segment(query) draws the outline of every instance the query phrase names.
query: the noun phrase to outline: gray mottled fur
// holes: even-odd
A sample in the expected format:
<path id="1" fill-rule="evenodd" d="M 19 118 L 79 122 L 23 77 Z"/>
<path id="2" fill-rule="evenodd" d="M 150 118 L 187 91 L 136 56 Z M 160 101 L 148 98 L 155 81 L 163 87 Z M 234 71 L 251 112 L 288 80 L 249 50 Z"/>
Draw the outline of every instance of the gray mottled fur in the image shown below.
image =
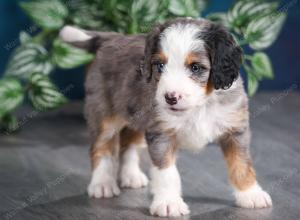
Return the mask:
<path id="1" fill-rule="evenodd" d="M 86 90 L 85 113 L 88 124 L 92 134 L 93 140 L 98 134 L 99 126 L 102 118 L 108 116 L 115 114 L 120 115 L 130 121 L 130 125 L 133 129 L 140 130 L 145 130 L 151 117 L 153 95 L 155 94 L 155 84 L 147 82 L 140 69 L 142 68 L 140 63 L 144 54 L 144 47 L 145 35 L 140 35 L 132 36 L 114 35 L 108 41 L 104 41 L 96 54 L 96 59 L 91 65 L 87 74 L 85 86 Z"/>

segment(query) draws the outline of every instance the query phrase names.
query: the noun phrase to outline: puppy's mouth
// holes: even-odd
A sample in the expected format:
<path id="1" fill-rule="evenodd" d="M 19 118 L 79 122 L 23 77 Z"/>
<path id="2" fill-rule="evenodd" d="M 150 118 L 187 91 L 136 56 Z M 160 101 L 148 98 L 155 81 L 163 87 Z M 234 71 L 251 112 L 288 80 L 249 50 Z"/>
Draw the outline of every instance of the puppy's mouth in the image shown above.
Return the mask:
<path id="1" fill-rule="evenodd" d="M 169 110 L 171 110 L 173 112 L 184 112 L 188 110 L 184 108 L 180 108 L 170 107 Z"/>
<path id="2" fill-rule="evenodd" d="M 168 111 L 170 115 L 178 116 L 182 116 L 186 114 L 186 111 L 187 113 L 189 109 L 187 108 L 180 108 L 172 107 L 168 107 Z"/>

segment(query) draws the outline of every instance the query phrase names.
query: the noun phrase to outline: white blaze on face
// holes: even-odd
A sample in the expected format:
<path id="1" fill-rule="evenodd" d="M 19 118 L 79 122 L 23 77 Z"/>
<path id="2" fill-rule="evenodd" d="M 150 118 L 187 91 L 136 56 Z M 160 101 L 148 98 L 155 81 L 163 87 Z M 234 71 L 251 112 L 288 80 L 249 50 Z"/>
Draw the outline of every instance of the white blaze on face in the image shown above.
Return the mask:
<path id="1" fill-rule="evenodd" d="M 193 107 L 202 105 L 205 99 L 206 92 L 205 88 L 203 88 L 194 80 L 190 78 L 191 72 L 185 65 L 186 59 L 191 52 L 200 51 L 205 51 L 204 43 L 201 39 L 197 39 L 197 35 L 201 30 L 201 26 L 193 24 L 176 24 L 169 27 L 161 34 L 160 41 L 161 52 L 166 56 L 167 62 L 165 65 L 164 70 L 160 78 L 156 95 L 156 99 L 159 105 L 163 108 L 167 108 L 169 107 L 165 100 L 164 94 L 174 92 L 181 95 L 182 99 L 176 104 L 176 107 L 186 109 L 192 109 Z"/>

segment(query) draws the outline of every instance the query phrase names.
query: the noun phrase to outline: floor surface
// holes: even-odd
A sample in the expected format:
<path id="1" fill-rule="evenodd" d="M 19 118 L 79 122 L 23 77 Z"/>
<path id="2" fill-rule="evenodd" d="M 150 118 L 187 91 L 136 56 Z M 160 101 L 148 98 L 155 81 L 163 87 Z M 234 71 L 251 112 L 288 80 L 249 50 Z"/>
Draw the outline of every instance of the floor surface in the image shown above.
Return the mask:
<path id="1" fill-rule="evenodd" d="M 9 136 L 4 134 L 0 135 L 0 219 L 24 220 L 91 220 L 98 219 L 109 220 L 126 219 L 130 220 L 157 219 L 149 215 L 148 209 L 151 199 L 148 188 L 133 190 L 123 190 L 121 195 L 117 198 L 101 200 L 89 199 L 85 191 L 90 177 L 90 165 L 88 157 L 89 141 L 85 123 L 81 115 L 81 104 L 72 104 L 60 110 L 45 114 L 37 113 L 28 110 L 24 111 L 21 123 L 22 129 L 18 134 Z M 231 189 L 228 183 L 224 161 L 218 146 L 211 145 L 199 153 L 181 152 L 178 161 L 178 167 L 182 177 L 184 198 L 190 207 L 191 215 L 177 219 L 226 220 L 240 219 L 245 220 L 269 219 L 280 220 L 296 220 L 300 218 L 300 94 L 288 92 L 277 93 L 259 94 L 251 100 L 252 153 L 259 182 L 272 195 L 274 208 L 255 210 L 248 210 L 235 207 Z M 147 152 L 143 152 L 143 156 L 146 162 L 142 163 L 146 173 L 149 164 Z"/>

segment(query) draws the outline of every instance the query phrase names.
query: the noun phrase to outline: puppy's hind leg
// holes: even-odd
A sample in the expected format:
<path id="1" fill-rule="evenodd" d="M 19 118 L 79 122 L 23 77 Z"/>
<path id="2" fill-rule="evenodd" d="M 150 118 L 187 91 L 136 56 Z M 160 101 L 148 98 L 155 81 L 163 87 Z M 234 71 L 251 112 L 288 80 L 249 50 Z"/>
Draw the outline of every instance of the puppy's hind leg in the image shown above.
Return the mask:
<path id="1" fill-rule="evenodd" d="M 141 171 L 139 164 L 139 149 L 145 147 L 146 145 L 143 133 L 130 129 L 126 127 L 122 130 L 121 135 L 121 153 L 120 151 L 121 159 L 121 164 L 120 175 L 121 187 L 137 188 L 145 187 L 148 183 L 148 179 L 146 175 Z"/>
<path id="2" fill-rule="evenodd" d="M 90 197 L 101 198 L 109 198 L 120 194 L 120 190 L 117 184 L 117 178 L 119 158 L 119 147 L 120 143 L 119 132 L 122 128 L 124 126 L 124 122 L 119 118 L 114 116 L 112 117 L 107 117 L 101 122 L 100 131 L 97 138 L 95 142 L 92 146 L 90 153 L 93 172 L 91 181 L 88 187 L 88 193 Z"/>

